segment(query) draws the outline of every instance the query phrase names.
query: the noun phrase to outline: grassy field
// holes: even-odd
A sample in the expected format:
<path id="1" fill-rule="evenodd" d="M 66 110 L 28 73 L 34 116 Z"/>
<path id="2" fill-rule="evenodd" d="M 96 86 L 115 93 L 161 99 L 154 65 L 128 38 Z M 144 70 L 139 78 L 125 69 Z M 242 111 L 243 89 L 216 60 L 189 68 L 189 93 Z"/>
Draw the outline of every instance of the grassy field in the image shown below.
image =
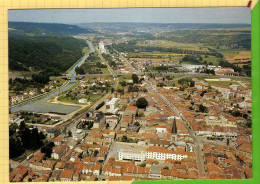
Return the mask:
<path id="1" fill-rule="evenodd" d="M 129 58 L 130 60 L 143 61 L 169 61 L 169 58 Z"/>
<path id="2" fill-rule="evenodd" d="M 249 78 L 241 78 L 229 77 L 225 76 L 221 77 L 217 76 L 211 76 L 210 78 L 212 79 L 226 78 L 230 78 L 232 80 L 230 81 L 206 81 L 207 83 L 212 84 L 216 84 L 225 86 L 229 86 L 229 84 L 236 84 L 242 86 L 240 87 L 244 87 L 239 84 L 239 82 L 243 82 L 244 83 L 248 86 L 251 86 L 251 78 L 247 77 Z M 208 78 L 210 77 L 196 77 L 197 79 L 201 80 L 210 79 Z"/>
<path id="3" fill-rule="evenodd" d="M 234 49 L 234 50 L 226 48 L 220 48 L 222 49 L 217 49 L 217 51 L 223 54 L 224 58 L 225 58 L 229 61 L 227 62 L 233 63 L 237 63 L 241 62 L 241 63 L 249 61 L 251 61 L 251 51 L 249 50 L 244 50 Z"/>
<path id="4" fill-rule="evenodd" d="M 103 68 L 100 70 L 104 73 L 102 74 L 110 74 L 109 70 L 107 69 L 109 68 Z"/>
<path id="5" fill-rule="evenodd" d="M 234 84 L 239 85 L 242 87 L 238 82 L 232 81 L 205 81 L 209 84 L 213 84 L 225 86 L 230 86 L 230 84 Z"/>
<path id="6" fill-rule="evenodd" d="M 79 104 L 78 100 L 72 100 L 70 97 L 62 96 L 58 98 L 58 101 L 66 102 L 70 103 Z"/>
<path id="7" fill-rule="evenodd" d="M 239 51 L 238 54 L 234 54 L 233 56 L 229 57 L 227 57 L 227 60 L 232 63 L 240 62 L 244 62 L 251 61 L 251 51 Z"/>
<path id="8" fill-rule="evenodd" d="M 102 98 L 104 95 L 105 94 L 92 94 L 88 95 L 88 97 L 90 102 L 95 102 Z"/>
<path id="9" fill-rule="evenodd" d="M 171 56 L 171 61 L 179 61 L 184 57 L 181 55 L 177 55 L 175 56 Z"/>
<path id="10" fill-rule="evenodd" d="M 202 62 L 207 61 L 208 65 L 211 61 L 213 64 L 214 65 L 219 65 L 219 58 L 212 56 L 208 56 L 206 59 L 205 56 L 202 56 L 203 60 L 204 61 Z"/>
<path id="11" fill-rule="evenodd" d="M 170 47 L 177 48 L 190 50 L 199 51 L 208 51 L 208 49 L 202 46 L 205 44 L 199 43 L 184 43 L 171 41 L 167 41 L 163 40 L 163 41 L 156 43 L 151 43 L 153 44 L 147 43 L 142 43 L 136 44 L 140 46 L 153 47 L 157 47 L 172 48 Z"/>

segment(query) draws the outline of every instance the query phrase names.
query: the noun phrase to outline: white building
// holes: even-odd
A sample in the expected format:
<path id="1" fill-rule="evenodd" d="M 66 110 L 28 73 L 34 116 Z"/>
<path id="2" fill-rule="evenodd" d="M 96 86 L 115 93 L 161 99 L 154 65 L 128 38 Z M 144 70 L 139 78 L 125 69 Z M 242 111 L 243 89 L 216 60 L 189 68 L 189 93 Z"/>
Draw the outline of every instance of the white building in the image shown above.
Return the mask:
<path id="1" fill-rule="evenodd" d="M 115 127 L 118 122 L 118 119 L 116 115 L 112 115 L 114 116 L 106 116 L 105 120 L 107 125 L 108 123 L 109 125 L 109 127 Z"/>
<path id="2" fill-rule="evenodd" d="M 121 149 L 118 153 L 118 159 L 121 160 L 133 160 L 142 162 L 147 159 L 165 160 L 167 159 L 180 160 L 190 157 L 190 156 L 195 157 L 195 154 L 191 152 L 187 152 L 178 150 L 177 151 L 167 150 L 168 149 L 161 147 L 153 146 L 146 149 L 147 150 L 141 149 Z"/>
<path id="3" fill-rule="evenodd" d="M 119 104 L 120 99 L 118 98 L 113 98 L 108 102 L 106 102 L 106 109 L 108 110 L 112 110 L 116 108 Z"/>
<path id="4" fill-rule="evenodd" d="M 143 162 L 145 160 L 146 154 L 144 149 L 133 149 L 129 148 L 127 149 L 121 149 L 118 153 L 118 159 L 121 160 L 133 160 Z"/>
<path id="5" fill-rule="evenodd" d="M 181 160 L 188 157 L 189 156 L 194 156 L 194 153 L 187 152 L 183 151 L 176 151 L 168 150 L 162 147 L 151 147 L 147 149 L 146 150 L 146 159 L 167 160 L 165 159 Z"/>
<path id="6" fill-rule="evenodd" d="M 105 46 L 104 48 L 104 44 L 105 43 L 101 42 L 99 44 L 99 49 L 101 53 L 106 53 Z"/>
<path id="7" fill-rule="evenodd" d="M 81 103 L 87 103 L 87 99 L 86 98 L 82 98 L 78 100 L 80 104 Z"/>

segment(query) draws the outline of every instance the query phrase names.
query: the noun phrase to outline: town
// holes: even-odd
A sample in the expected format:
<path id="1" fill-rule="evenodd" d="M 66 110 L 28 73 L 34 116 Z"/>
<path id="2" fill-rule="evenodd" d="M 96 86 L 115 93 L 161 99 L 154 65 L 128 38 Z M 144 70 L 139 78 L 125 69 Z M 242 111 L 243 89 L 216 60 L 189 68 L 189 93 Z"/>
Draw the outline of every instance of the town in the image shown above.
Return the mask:
<path id="1" fill-rule="evenodd" d="M 100 181 L 170 180 L 185 179 L 245 179 L 252 178 L 252 107 L 251 78 L 246 71 L 250 58 L 241 59 L 246 67 L 228 62 L 220 52 L 212 49 L 193 51 L 189 50 L 184 53 L 179 49 L 173 50 L 174 54 L 164 54 L 169 50 L 156 53 L 148 51 L 155 44 L 159 46 L 169 44 L 164 41 L 147 40 L 143 41 L 133 41 L 128 32 L 116 33 L 124 38 L 119 39 L 92 34 L 88 35 L 81 34 L 73 37 L 83 40 L 87 45 L 84 57 L 69 70 L 61 75 L 51 76 L 49 82 L 40 88 L 26 87 L 22 90 L 17 88 L 20 79 L 10 79 L 11 89 L 9 102 L 10 108 L 9 124 L 10 158 L 9 163 L 10 169 L 9 182 Z M 110 32 L 103 29 L 103 35 L 110 35 Z M 146 52 L 141 51 L 143 45 L 147 45 Z"/>

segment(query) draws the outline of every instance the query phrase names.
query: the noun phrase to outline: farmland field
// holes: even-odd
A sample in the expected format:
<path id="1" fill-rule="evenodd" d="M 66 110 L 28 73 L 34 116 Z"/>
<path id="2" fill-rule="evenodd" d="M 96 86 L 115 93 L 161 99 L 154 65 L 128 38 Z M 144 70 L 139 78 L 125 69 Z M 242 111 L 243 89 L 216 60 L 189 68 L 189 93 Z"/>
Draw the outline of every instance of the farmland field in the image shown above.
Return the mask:
<path id="1" fill-rule="evenodd" d="M 175 48 L 177 48 L 190 50 L 199 51 L 207 51 L 208 49 L 204 47 L 204 44 L 200 43 L 184 43 L 171 41 L 167 41 L 163 40 L 163 41 L 152 43 L 140 43 L 136 44 L 139 46 L 154 47 Z"/>

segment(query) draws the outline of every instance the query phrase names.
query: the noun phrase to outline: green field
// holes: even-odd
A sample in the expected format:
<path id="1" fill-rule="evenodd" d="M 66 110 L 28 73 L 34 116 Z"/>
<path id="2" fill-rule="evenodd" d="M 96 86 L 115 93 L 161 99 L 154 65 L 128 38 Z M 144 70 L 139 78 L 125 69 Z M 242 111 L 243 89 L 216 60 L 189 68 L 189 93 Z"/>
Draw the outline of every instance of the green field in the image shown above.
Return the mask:
<path id="1" fill-rule="evenodd" d="M 171 56 L 171 61 L 180 61 L 183 57 L 184 56 Z"/>
<path id="2" fill-rule="evenodd" d="M 140 46 L 153 47 L 157 47 L 172 48 L 170 47 L 177 48 L 190 50 L 203 51 L 207 51 L 207 48 L 205 48 L 203 43 L 185 43 L 181 42 L 167 41 L 163 40 L 158 42 L 152 43 L 140 43 L 136 45 Z"/>
<path id="3" fill-rule="evenodd" d="M 76 100 L 72 100 L 70 97 L 62 96 L 58 98 L 58 101 L 70 103 L 79 104 L 78 100 L 74 99 Z"/>
<path id="4" fill-rule="evenodd" d="M 100 70 L 104 73 L 102 74 L 110 74 L 109 70 L 107 69 L 109 68 L 103 68 Z"/>
<path id="5" fill-rule="evenodd" d="M 230 84 L 234 84 L 239 85 L 242 87 L 238 82 L 232 81 L 205 81 L 209 84 L 213 84 L 225 86 L 230 86 Z"/>

